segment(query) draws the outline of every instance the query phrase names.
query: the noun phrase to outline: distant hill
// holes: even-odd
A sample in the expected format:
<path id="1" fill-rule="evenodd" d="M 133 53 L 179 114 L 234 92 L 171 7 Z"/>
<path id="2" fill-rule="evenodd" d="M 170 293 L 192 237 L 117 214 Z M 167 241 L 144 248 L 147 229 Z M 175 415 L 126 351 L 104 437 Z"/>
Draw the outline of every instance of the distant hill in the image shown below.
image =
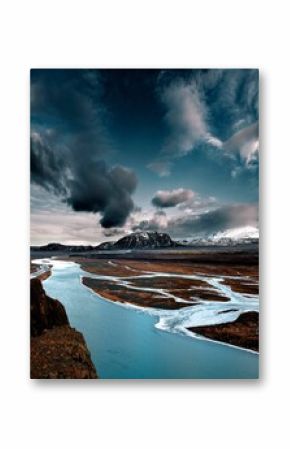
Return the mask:
<path id="1" fill-rule="evenodd" d="M 95 247 L 90 245 L 89 246 L 81 245 L 65 245 L 58 243 L 49 243 L 49 244 L 41 246 L 31 246 L 31 250 L 34 251 L 40 251 L 44 252 L 49 251 L 63 251 L 67 252 L 78 251 L 89 251 L 95 249 Z"/>
<path id="2" fill-rule="evenodd" d="M 108 250 L 112 249 L 112 246 L 113 248 L 115 242 L 113 241 L 107 241 L 103 242 L 94 248 L 97 250 Z"/>

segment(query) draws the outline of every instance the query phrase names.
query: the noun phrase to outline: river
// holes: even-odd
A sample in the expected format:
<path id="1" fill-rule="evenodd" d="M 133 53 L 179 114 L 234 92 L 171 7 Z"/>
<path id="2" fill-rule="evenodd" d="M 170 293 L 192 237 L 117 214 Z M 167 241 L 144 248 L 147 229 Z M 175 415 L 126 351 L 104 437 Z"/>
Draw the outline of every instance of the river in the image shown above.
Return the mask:
<path id="1" fill-rule="evenodd" d="M 179 379 L 183 378 L 196 379 L 252 379 L 258 377 L 259 367 L 259 356 L 255 353 L 204 339 L 196 338 L 178 333 L 165 331 L 161 325 L 160 311 L 155 311 L 134 307 L 127 307 L 104 299 L 84 286 L 81 281 L 82 276 L 90 277 L 89 273 L 83 271 L 77 263 L 48 260 L 53 265 L 51 276 L 42 283 L 49 296 L 59 299 L 65 307 L 69 318 L 70 324 L 84 335 L 94 363 L 100 378 L 121 379 Z"/>

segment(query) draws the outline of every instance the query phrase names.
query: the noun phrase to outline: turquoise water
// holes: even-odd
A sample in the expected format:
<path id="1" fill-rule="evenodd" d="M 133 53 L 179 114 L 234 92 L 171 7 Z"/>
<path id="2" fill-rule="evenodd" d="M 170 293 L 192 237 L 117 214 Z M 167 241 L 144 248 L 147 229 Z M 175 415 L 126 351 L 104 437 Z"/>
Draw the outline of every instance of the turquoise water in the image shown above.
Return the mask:
<path id="1" fill-rule="evenodd" d="M 151 315 L 144 311 L 126 307 L 104 300 L 81 284 L 81 276 L 89 274 L 82 271 L 77 264 L 55 266 L 50 277 L 43 284 L 48 295 L 58 299 L 62 302 L 66 309 L 71 325 L 83 333 L 98 373 L 101 378 L 121 379 L 125 378 L 156 379 L 163 378 L 167 379 L 190 378 L 196 379 L 243 378 L 258 378 L 258 355 L 253 353 L 228 346 L 186 336 L 162 331 L 155 328 L 158 317 Z"/>

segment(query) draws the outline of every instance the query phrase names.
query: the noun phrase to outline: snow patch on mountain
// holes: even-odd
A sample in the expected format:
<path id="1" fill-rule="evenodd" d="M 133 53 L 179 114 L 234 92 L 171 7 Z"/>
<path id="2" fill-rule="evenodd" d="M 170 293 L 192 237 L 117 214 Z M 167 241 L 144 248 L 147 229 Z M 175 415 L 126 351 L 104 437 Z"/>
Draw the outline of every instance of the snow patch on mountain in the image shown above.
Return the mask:
<path id="1" fill-rule="evenodd" d="M 259 237 L 259 231 L 256 227 L 250 226 L 244 226 L 246 227 L 242 227 L 230 229 L 223 232 L 219 232 L 215 234 L 212 236 L 212 240 L 217 241 L 221 240 L 222 239 L 241 240 L 248 239 L 258 239 Z"/>
<path id="2" fill-rule="evenodd" d="M 258 228 L 251 226 L 245 226 L 243 227 L 233 228 L 222 231 L 209 235 L 206 237 L 198 237 L 194 238 L 187 242 L 188 245 L 219 245 L 223 246 L 230 245 L 234 245 L 252 243 L 256 243 L 259 238 L 259 232 Z"/>

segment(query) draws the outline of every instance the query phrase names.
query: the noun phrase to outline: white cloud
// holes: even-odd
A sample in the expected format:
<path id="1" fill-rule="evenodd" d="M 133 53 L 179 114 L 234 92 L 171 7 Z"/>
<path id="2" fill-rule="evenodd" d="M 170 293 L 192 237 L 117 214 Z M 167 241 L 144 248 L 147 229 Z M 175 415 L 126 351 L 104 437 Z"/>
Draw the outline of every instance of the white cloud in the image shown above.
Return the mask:
<path id="1" fill-rule="evenodd" d="M 147 167 L 161 176 L 169 176 L 172 164 L 171 160 L 177 158 L 182 157 L 191 152 L 198 143 L 203 141 L 212 146 L 218 148 L 222 148 L 222 142 L 215 136 L 211 134 L 207 121 L 208 111 L 201 94 L 202 90 L 193 79 L 187 83 L 180 81 L 172 84 L 165 88 L 161 95 L 161 100 L 166 108 L 164 119 L 168 129 L 168 135 L 161 150 L 161 156 L 150 164 Z"/>
<path id="2" fill-rule="evenodd" d="M 170 169 L 172 164 L 168 161 L 155 161 L 147 165 L 147 168 L 151 169 L 152 171 L 156 173 L 161 177 L 165 177 L 170 175 Z"/>
<path id="3" fill-rule="evenodd" d="M 196 142 L 204 138 L 208 135 L 208 131 L 206 121 L 206 117 L 207 113 L 206 108 L 200 97 L 199 92 L 194 82 L 190 84 L 180 83 L 172 85 L 165 90 L 161 98 L 167 108 L 167 112 L 165 116 L 165 120 L 170 130 L 170 135 L 164 147 L 164 152 L 177 156 L 181 156 L 185 155 L 192 150 Z"/>
<path id="4" fill-rule="evenodd" d="M 205 137 L 205 141 L 212 146 L 218 148 L 222 148 L 223 144 L 223 142 L 219 139 L 209 134 L 206 136 Z"/>
<path id="5" fill-rule="evenodd" d="M 185 156 L 193 151 L 202 143 L 205 151 L 210 152 L 210 147 L 222 150 L 216 154 L 218 158 L 226 158 L 230 155 L 233 162 L 237 167 L 233 170 L 234 174 L 242 164 L 246 170 L 258 162 L 258 122 L 249 125 L 253 120 L 257 120 L 258 98 L 258 92 L 257 71 L 243 71 L 211 70 L 202 74 L 198 72 L 191 79 L 174 81 L 160 88 L 160 98 L 166 109 L 164 120 L 168 130 L 168 135 L 162 146 L 159 157 L 147 166 L 161 176 L 169 176 L 171 167 L 165 163 L 172 162 L 176 159 Z M 230 132 L 234 134 L 228 139 Z"/>
<path id="6" fill-rule="evenodd" d="M 258 121 L 249 126 L 242 129 L 237 132 L 226 141 L 223 146 L 224 151 L 230 154 L 239 154 L 242 159 L 247 166 L 257 159 L 258 155 L 259 148 L 258 127 Z"/>
<path id="7" fill-rule="evenodd" d="M 154 206 L 163 208 L 174 207 L 178 205 L 186 202 L 192 200 L 195 194 L 192 190 L 180 188 L 178 189 L 162 191 L 163 190 L 157 191 L 152 199 L 152 203 Z"/>

